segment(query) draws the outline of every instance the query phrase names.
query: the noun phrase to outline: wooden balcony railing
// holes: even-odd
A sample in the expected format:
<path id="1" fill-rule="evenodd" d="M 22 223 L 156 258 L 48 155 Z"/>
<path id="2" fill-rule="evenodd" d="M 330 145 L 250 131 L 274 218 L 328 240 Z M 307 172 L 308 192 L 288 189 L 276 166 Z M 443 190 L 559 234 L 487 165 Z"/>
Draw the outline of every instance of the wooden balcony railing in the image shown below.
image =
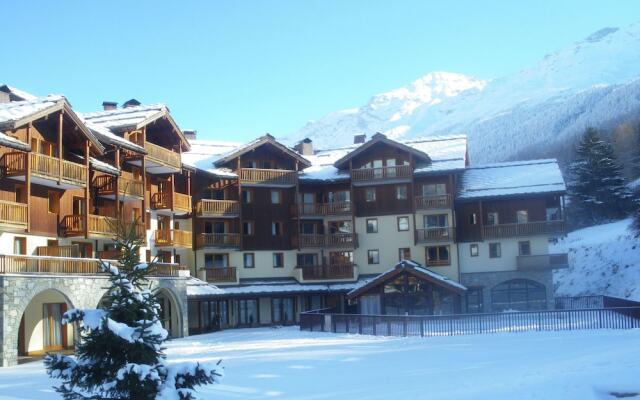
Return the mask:
<path id="1" fill-rule="evenodd" d="M 118 225 L 118 221 L 116 218 L 99 215 L 89 215 L 87 231 L 90 237 L 103 237 L 112 238 L 117 235 Z M 85 215 L 67 215 L 62 220 L 60 225 L 65 236 L 69 237 L 84 236 L 85 232 Z M 136 223 L 135 228 L 138 235 L 143 236 L 146 231 L 143 223 Z M 125 222 L 125 224 L 131 224 L 131 222 Z"/>
<path id="2" fill-rule="evenodd" d="M 345 264 L 343 265 L 327 265 L 305 266 L 299 266 L 302 270 L 303 280 L 319 280 L 342 279 L 350 279 L 354 278 L 354 264 Z"/>
<path id="3" fill-rule="evenodd" d="M 169 210 L 188 213 L 191 213 L 191 196 L 185 194 L 174 192 L 175 193 L 167 192 L 160 192 L 152 195 L 151 200 L 151 208 L 157 210 Z"/>
<path id="4" fill-rule="evenodd" d="M 451 264 L 451 260 L 427 260 L 426 265 L 431 267 L 435 267 L 450 266 Z"/>
<path id="5" fill-rule="evenodd" d="M 237 233 L 202 233 L 197 236 L 197 244 L 198 248 L 238 248 L 240 245 L 240 235 Z"/>
<path id="6" fill-rule="evenodd" d="M 178 153 L 165 148 L 146 141 L 144 147 L 147 153 L 147 160 L 159 164 L 174 168 L 178 170 L 182 168 L 181 155 Z"/>
<path id="7" fill-rule="evenodd" d="M 28 220 L 28 213 L 27 204 L 12 202 L 8 201 L 0 200 L 0 224 L 17 226 L 22 228 L 26 228 Z"/>
<path id="8" fill-rule="evenodd" d="M 2 172 L 2 176 L 7 177 L 23 175 L 26 173 L 27 166 L 26 163 L 27 157 L 27 153 L 21 152 L 10 152 L 4 154 L 0 159 L 0 171 Z"/>
<path id="9" fill-rule="evenodd" d="M 192 231 L 174 230 L 157 230 L 154 232 L 155 246 L 167 246 L 187 248 L 192 248 Z"/>
<path id="10" fill-rule="evenodd" d="M 240 211 L 240 202 L 233 200 L 212 200 L 204 199 L 197 202 L 196 211 L 198 216 L 207 217 L 221 217 L 225 216 L 229 217 L 238 216 Z"/>
<path id="11" fill-rule="evenodd" d="M 66 246 L 40 246 L 36 248 L 36 256 L 62 257 L 66 257 L 75 258 L 79 257 L 79 245 L 68 245 Z"/>
<path id="12" fill-rule="evenodd" d="M 517 223 L 493 225 L 483 225 L 483 236 L 488 239 L 495 238 L 526 236 L 545 234 L 562 234 L 565 230 L 565 223 L 561 220 L 555 221 L 542 221 L 523 223 Z"/>
<path id="13" fill-rule="evenodd" d="M 31 165 L 31 175 L 42 178 L 56 181 L 61 180 L 67 183 L 80 187 L 85 187 L 88 171 L 86 165 L 75 163 L 46 155 L 35 153 L 29 153 Z M 8 177 L 24 175 L 27 171 L 26 153 L 17 152 L 5 153 L 0 160 L 0 167 L 3 175 Z"/>
<path id="14" fill-rule="evenodd" d="M 446 195 L 423 196 L 416 196 L 415 201 L 416 209 L 422 210 L 429 209 L 450 209 L 452 204 L 450 194 L 444 194 Z"/>
<path id="15" fill-rule="evenodd" d="M 394 166 L 371 168 L 367 168 L 351 169 L 351 178 L 354 182 L 359 181 L 375 181 L 399 179 L 410 178 L 412 174 L 412 169 L 410 165 L 402 165 L 398 166 Z"/>
<path id="16" fill-rule="evenodd" d="M 345 215 L 350 215 L 352 212 L 352 202 L 333 202 L 331 203 L 315 203 L 311 204 L 307 203 L 298 205 L 293 207 L 294 213 L 297 208 L 299 216 L 322 216 Z"/>
<path id="17" fill-rule="evenodd" d="M 150 275 L 153 276 L 180 276 L 182 272 L 190 270 L 187 266 L 180 265 L 175 263 L 171 263 L 155 262 L 152 267 Z"/>
<path id="18" fill-rule="evenodd" d="M 118 192 L 122 199 L 129 198 L 141 199 L 144 195 L 144 189 L 142 181 L 136 180 L 122 176 L 117 177 L 106 175 L 102 175 L 95 178 L 93 182 L 93 187 L 96 188 L 98 196 L 115 196 L 116 184 L 117 183 Z"/>
<path id="19" fill-rule="evenodd" d="M 206 281 L 211 283 L 226 282 L 237 282 L 237 267 L 215 267 L 213 268 L 205 268 L 205 277 Z"/>
<path id="20" fill-rule="evenodd" d="M 300 234 L 300 247 L 305 248 L 335 247 L 336 248 L 353 248 L 357 247 L 357 234 L 351 233 L 338 233 L 334 234 Z"/>
<path id="21" fill-rule="evenodd" d="M 433 242 L 440 241 L 453 241 L 455 238 L 455 229 L 452 227 L 438 227 L 434 228 L 416 229 L 416 241 L 419 243 Z"/>
<path id="22" fill-rule="evenodd" d="M 559 253 L 557 254 L 534 255 L 524 256 L 517 256 L 517 265 L 518 269 L 528 270 L 543 269 L 551 269 L 568 268 L 568 253 Z"/>
<path id="23" fill-rule="evenodd" d="M 98 259 L 107 260 L 119 260 L 122 255 L 122 250 L 116 249 L 112 250 L 108 250 L 98 251 L 96 252 L 96 256 Z"/>
<path id="24" fill-rule="evenodd" d="M 173 211 L 180 211 L 190 213 L 192 210 L 191 196 L 185 194 L 174 192 L 173 195 Z"/>
<path id="25" fill-rule="evenodd" d="M 240 179 L 243 184 L 247 184 L 271 186 L 294 186 L 297 181 L 297 172 L 290 170 L 268 169 L 241 168 L 240 173 Z"/>

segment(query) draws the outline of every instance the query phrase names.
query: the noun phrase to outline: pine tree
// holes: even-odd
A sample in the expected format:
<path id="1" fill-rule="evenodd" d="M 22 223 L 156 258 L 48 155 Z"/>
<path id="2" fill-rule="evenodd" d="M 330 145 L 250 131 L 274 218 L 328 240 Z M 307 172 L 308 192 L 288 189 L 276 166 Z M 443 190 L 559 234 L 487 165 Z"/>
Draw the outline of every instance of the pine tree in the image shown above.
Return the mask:
<path id="1" fill-rule="evenodd" d="M 576 158 L 569 168 L 573 179 L 569 184 L 570 205 L 573 215 L 588 224 L 595 224 L 625 217 L 632 210 L 634 205 L 632 193 L 625 184 L 625 180 L 622 175 L 622 169 L 616 160 L 612 146 L 601 139 L 597 131 L 590 127 L 585 133 L 576 149 Z"/>
<path id="2" fill-rule="evenodd" d="M 66 400 L 87 399 L 137 399 L 141 400 L 164 399 L 174 399 L 187 400 L 196 398 L 194 387 L 219 381 L 224 369 L 218 364 L 208 365 L 190 362 L 166 364 L 162 346 L 168 335 L 159 318 L 159 307 L 155 293 L 148 289 L 147 275 L 153 271 L 155 264 L 139 264 L 139 251 L 144 241 L 136 234 L 135 225 L 118 224 L 117 229 L 119 233 L 116 242 L 123 249 L 119 268 L 101 261 L 103 271 L 109 275 L 110 286 L 107 299 L 100 309 L 73 309 L 64 314 L 63 323 L 79 323 L 81 333 L 75 356 L 49 355 L 45 358 L 45 366 L 50 377 L 64 381 L 56 390 Z"/>

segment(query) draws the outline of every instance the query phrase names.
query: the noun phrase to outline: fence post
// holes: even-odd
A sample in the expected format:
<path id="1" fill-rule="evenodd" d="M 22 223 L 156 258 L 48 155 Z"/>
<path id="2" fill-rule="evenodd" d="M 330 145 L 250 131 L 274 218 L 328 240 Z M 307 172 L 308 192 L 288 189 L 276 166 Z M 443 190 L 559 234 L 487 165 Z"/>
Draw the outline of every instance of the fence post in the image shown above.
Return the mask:
<path id="1" fill-rule="evenodd" d="M 407 337 L 408 323 L 408 317 L 406 316 L 404 316 L 403 323 L 403 336 Z"/>
<path id="2" fill-rule="evenodd" d="M 599 329 L 602 329 L 603 322 L 602 319 L 602 314 L 603 310 L 601 309 L 599 309 L 598 312 L 599 325 Z"/>
<path id="3" fill-rule="evenodd" d="M 449 336 L 453 336 L 453 318 L 450 317 L 449 320 Z"/>
<path id="4" fill-rule="evenodd" d="M 424 317 L 420 317 L 419 319 L 420 323 L 420 333 L 421 337 L 424 337 L 424 322 L 425 318 Z"/>
<path id="5" fill-rule="evenodd" d="M 375 316 L 373 316 L 373 335 L 376 336 L 377 334 L 377 317 Z"/>
<path id="6" fill-rule="evenodd" d="M 538 331 L 541 331 L 542 329 L 542 322 L 541 322 L 542 320 L 541 315 L 542 317 L 542 313 L 538 312 Z"/>
<path id="7" fill-rule="evenodd" d="M 359 325 L 358 330 L 359 334 L 362 334 L 362 321 L 363 317 L 361 314 L 358 318 Z"/>

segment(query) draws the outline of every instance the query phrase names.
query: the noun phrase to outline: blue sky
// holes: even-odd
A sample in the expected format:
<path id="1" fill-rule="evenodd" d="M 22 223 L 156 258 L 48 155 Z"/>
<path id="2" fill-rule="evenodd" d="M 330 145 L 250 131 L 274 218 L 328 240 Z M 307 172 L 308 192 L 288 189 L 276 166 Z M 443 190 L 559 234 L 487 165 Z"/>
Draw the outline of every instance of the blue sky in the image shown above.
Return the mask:
<path id="1" fill-rule="evenodd" d="M 63 93 L 80 112 L 98 110 L 103 100 L 124 101 L 133 97 L 145 103 L 167 102 L 179 124 L 186 129 L 197 129 L 201 138 L 244 141 L 267 132 L 280 136 L 290 134 L 309 121 L 335 110 L 363 105 L 371 95 L 402 86 L 431 71 L 442 70 L 463 73 L 486 79 L 508 74 L 536 62 L 546 54 L 581 39 L 604 26 L 627 26 L 639 18 L 640 5 L 636 0 L 596 1 L 515 1 L 300 1 L 119 1 L 1 1 L 0 6 L 1 24 L 0 47 L 4 59 L 0 64 L 0 81 L 38 94 Z"/>

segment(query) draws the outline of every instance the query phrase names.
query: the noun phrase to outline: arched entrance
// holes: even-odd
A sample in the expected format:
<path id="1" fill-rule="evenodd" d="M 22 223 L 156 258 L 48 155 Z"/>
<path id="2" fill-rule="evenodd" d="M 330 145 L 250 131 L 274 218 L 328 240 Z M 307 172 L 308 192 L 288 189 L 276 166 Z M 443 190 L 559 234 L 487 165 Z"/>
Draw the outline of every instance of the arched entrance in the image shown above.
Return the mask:
<path id="1" fill-rule="evenodd" d="M 174 338 L 182 336 L 182 317 L 179 305 L 173 293 L 168 289 L 162 288 L 158 290 L 157 296 L 160 307 L 160 319 L 162 322 L 163 326 L 169 333 L 170 337 Z"/>
<path id="2" fill-rule="evenodd" d="M 542 310 L 547 308 L 546 289 L 544 285 L 535 281 L 527 279 L 513 279 L 501 283 L 493 287 L 491 292 L 492 310 L 498 312 L 508 310 L 526 311 L 531 310 Z"/>
<path id="3" fill-rule="evenodd" d="M 54 289 L 46 289 L 35 295 L 27 305 L 22 315 L 17 338 L 19 356 L 38 356 L 48 352 L 62 351 L 73 348 L 74 338 L 74 330 L 72 324 L 62 325 L 62 315 L 73 306 L 67 297 L 59 291 Z"/>

